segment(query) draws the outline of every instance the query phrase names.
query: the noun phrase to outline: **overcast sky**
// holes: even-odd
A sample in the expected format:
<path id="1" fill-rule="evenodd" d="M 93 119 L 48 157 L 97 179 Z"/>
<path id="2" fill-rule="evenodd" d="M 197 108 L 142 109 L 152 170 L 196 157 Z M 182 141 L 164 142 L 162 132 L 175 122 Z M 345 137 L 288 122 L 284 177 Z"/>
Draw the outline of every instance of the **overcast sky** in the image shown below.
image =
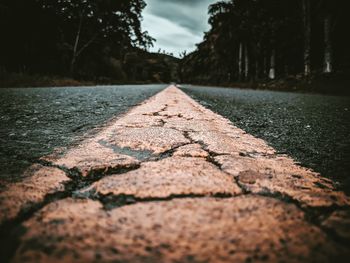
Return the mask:
<path id="1" fill-rule="evenodd" d="M 218 0 L 146 0 L 147 6 L 143 13 L 144 20 L 142 24 L 143 30 L 147 30 L 151 36 L 157 40 L 154 44 L 154 46 L 150 51 L 166 50 L 166 52 L 173 53 L 176 57 L 181 52 L 185 50 L 189 52 L 194 50 L 196 44 L 202 41 L 203 37 L 203 32 L 208 31 L 209 27 L 208 22 L 208 6 Z"/>

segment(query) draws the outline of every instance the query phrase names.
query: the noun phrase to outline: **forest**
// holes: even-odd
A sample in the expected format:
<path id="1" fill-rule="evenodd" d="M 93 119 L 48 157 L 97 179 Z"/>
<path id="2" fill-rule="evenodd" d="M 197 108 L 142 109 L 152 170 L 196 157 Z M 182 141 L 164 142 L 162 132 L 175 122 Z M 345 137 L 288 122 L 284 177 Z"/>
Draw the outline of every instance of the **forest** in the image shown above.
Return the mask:
<path id="1" fill-rule="evenodd" d="M 210 30 L 204 34 L 204 38 L 195 51 L 184 56 L 181 60 L 166 53 L 151 53 L 147 51 L 156 40 L 146 32 L 142 31 L 141 23 L 146 1 L 140 0 L 0 0 L 0 28 L 3 37 L 0 43 L 0 86 L 33 85 L 51 85 L 50 81 L 35 83 L 36 76 L 44 76 L 82 81 L 89 81 L 94 84 L 145 83 L 167 83 L 172 81 L 195 84 L 250 87 L 259 88 L 324 91 L 328 92 L 349 91 L 350 79 L 350 39 L 348 35 L 350 0 L 231 0 L 219 1 L 208 7 Z M 61 82 L 57 85 L 71 84 Z"/>
<path id="2" fill-rule="evenodd" d="M 0 43 L 0 80 L 14 75 L 16 77 L 37 75 L 44 76 L 67 76 L 75 79 L 109 83 L 115 81 L 123 83 L 128 82 L 168 82 L 176 73 L 173 65 L 177 60 L 170 56 L 158 54 L 150 54 L 145 50 L 153 44 L 154 39 L 141 29 L 142 12 L 147 4 L 142 0 L 48 0 L 0 0 L 0 28 L 3 37 Z"/>
<path id="3" fill-rule="evenodd" d="M 350 3 L 346 0 L 333 1 L 329 0 L 232 0 L 217 2 L 209 7 L 211 30 L 205 34 L 203 42 L 197 45 L 197 50 L 184 58 L 181 64 L 181 76 L 184 82 L 194 83 L 222 85 L 233 83 L 273 83 L 272 85 L 282 86 L 286 84 L 295 89 L 300 83 L 317 85 L 313 89 L 345 89 L 349 84 L 350 52 L 350 42 L 349 33 L 350 17 L 347 12 L 350 8 Z"/>

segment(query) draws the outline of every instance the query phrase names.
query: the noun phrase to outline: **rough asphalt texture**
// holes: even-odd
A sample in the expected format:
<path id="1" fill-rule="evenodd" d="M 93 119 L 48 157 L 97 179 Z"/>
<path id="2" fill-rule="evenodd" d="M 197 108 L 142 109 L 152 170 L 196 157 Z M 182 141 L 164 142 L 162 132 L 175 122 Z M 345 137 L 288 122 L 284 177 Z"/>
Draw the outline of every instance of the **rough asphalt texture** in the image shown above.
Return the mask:
<path id="1" fill-rule="evenodd" d="M 287 156 L 278 154 L 262 140 L 254 137 L 237 128 L 224 118 L 204 108 L 175 87 L 169 87 L 118 119 L 110 121 L 98 134 L 63 152 L 57 151 L 50 156 L 46 156 L 26 171 L 24 181 L 7 186 L 0 194 L 1 256 L 10 262 L 338 262 L 345 261 L 350 254 L 350 198 L 342 192 L 337 191 L 332 181 L 296 164 Z"/>
<path id="2" fill-rule="evenodd" d="M 84 134 L 92 131 L 103 123 L 135 106 L 164 89 L 166 85 L 124 85 L 118 86 L 78 87 L 36 88 L 0 88 L 0 161 L 1 165 L 0 176 L 0 187 L 11 182 L 22 180 L 21 174 L 37 159 L 52 152 L 55 148 L 65 147 L 80 139 Z"/>
<path id="3" fill-rule="evenodd" d="M 209 87 L 186 85 L 183 90 L 202 105 L 223 116 L 248 133 L 264 140 L 279 153 L 287 154 L 302 165 L 320 173 L 325 177 L 329 178 L 338 183 L 338 188 L 350 194 L 350 97 L 342 96 L 329 96 L 314 94 L 308 94 L 270 91 L 266 90 L 233 89 L 229 88 Z"/>

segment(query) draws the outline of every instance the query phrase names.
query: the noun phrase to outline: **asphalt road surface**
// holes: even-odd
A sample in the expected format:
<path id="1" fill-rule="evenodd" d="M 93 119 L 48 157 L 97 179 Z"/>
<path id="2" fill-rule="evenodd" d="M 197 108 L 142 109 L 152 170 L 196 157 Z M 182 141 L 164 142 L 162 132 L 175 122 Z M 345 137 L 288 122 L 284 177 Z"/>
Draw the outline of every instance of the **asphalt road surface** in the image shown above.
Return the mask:
<path id="1" fill-rule="evenodd" d="M 230 124 L 228 120 L 200 105 L 176 87 L 170 86 L 149 100 L 134 108 L 121 117 L 109 122 L 92 135 L 62 152 L 44 156 L 41 164 L 32 165 L 21 182 L 11 184 L 0 193 L 0 257 L 3 262 L 31 262 L 35 263 L 58 262 L 182 262 L 186 263 L 201 262 L 345 262 L 350 253 L 349 243 L 350 239 L 350 198 L 336 188 L 332 181 L 296 164 L 289 156 L 279 154 L 263 140 L 257 138 Z M 134 153 L 146 151 L 151 154 L 145 159 Z"/>
<path id="2" fill-rule="evenodd" d="M 305 166 L 313 169 L 323 175 L 339 182 L 339 187 L 350 194 L 350 97 L 343 97 L 281 92 L 248 90 L 191 86 L 185 86 L 183 90 L 203 105 L 227 118 L 240 128 L 253 135 L 266 141 L 281 153 L 286 153 Z"/>
<path id="3" fill-rule="evenodd" d="M 63 147 L 68 145 L 88 131 L 101 124 L 111 118 L 124 112 L 165 88 L 168 85 L 144 85 L 142 86 L 121 86 L 89 87 L 45 88 L 22 88 L 0 89 L 0 160 L 1 166 L 0 181 L 11 181 L 19 179 L 22 171 L 38 158 L 51 152 L 57 147 Z"/>
<path id="4" fill-rule="evenodd" d="M 287 153 L 303 165 L 312 168 L 323 175 L 339 182 L 339 187 L 350 193 L 349 171 L 350 167 L 350 97 L 342 97 L 276 92 L 189 86 L 185 86 L 184 91 L 205 106 L 229 119 L 237 126 L 257 137 L 264 139 L 281 153 Z M 102 124 L 110 118 L 124 112 L 163 89 L 167 85 L 145 85 L 141 86 L 120 86 L 65 88 L 42 88 L 0 89 L 0 162 L 2 166 L 0 173 L 0 180 L 7 182 L 18 179 L 22 171 L 38 158 L 51 152 L 55 148 L 69 145 L 89 130 Z"/>

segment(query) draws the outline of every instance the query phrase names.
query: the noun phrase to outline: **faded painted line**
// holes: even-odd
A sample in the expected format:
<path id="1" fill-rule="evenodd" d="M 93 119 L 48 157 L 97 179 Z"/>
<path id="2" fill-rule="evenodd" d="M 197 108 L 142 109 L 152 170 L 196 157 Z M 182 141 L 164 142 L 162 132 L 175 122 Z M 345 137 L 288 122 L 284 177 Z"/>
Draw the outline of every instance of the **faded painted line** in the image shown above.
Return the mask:
<path id="1" fill-rule="evenodd" d="M 87 261 L 121 261 L 125 262 L 160 261 L 186 261 L 225 262 L 244 262 L 249 258 L 273 261 L 306 262 L 318 259 L 327 262 L 350 253 L 345 244 L 350 240 L 350 226 L 349 197 L 336 189 L 333 182 L 308 169 L 299 166 L 288 156 L 280 155 L 264 141 L 253 136 L 234 126 L 231 122 L 200 105 L 175 86 L 171 86 L 118 118 L 113 120 L 96 134 L 61 154 L 43 157 L 39 163 L 27 171 L 26 179 L 19 183 L 10 185 L 0 193 L 0 222 L 6 230 L 2 236 L 2 241 L 12 240 L 13 245 L 5 256 L 15 262 L 37 262 L 56 261 L 62 258 L 70 262 Z M 23 235 L 15 235 L 12 230 L 22 225 L 28 230 Z M 244 231 L 244 238 L 240 238 Z"/>

